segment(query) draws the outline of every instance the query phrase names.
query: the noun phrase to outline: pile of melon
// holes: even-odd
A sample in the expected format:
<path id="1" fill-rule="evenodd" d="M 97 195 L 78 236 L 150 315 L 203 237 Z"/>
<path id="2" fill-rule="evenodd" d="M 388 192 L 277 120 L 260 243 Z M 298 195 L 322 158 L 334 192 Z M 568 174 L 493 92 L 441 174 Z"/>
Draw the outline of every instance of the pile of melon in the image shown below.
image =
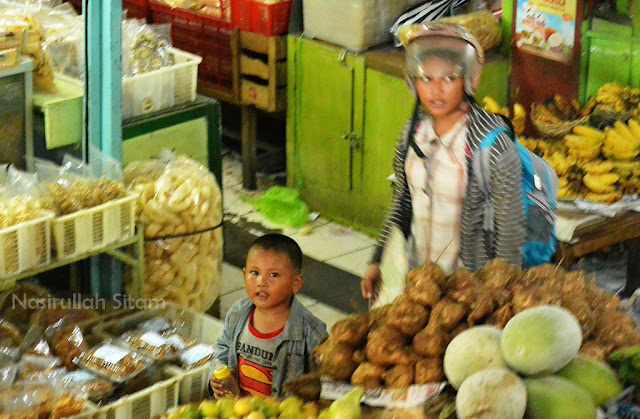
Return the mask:
<path id="1" fill-rule="evenodd" d="M 458 418 L 517 419 L 525 417 L 533 419 L 596 418 L 596 408 L 605 404 L 621 393 L 623 388 L 612 369 L 602 361 L 578 354 L 582 341 L 582 330 L 576 318 L 568 311 L 560 307 L 547 305 L 525 310 L 512 318 L 502 330 L 493 326 L 478 326 L 463 332 L 452 340 L 446 350 L 444 358 L 444 370 L 450 384 L 458 390 L 456 398 L 456 410 Z"/>

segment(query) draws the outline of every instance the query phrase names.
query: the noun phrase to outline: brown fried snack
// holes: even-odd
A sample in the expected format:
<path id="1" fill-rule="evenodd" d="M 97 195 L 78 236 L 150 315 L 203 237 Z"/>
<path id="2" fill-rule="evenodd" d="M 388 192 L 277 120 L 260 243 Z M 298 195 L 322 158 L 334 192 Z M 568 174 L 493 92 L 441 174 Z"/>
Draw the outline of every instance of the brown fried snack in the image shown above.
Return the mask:
<path id="1" fill-rule="evenodd" d="M 406 286 L 405 292 L 407 296 L 411 301 L 424 306 L 433 307 L 440 299 L 442 292 L 436 282 L 429 278 L 417 278 Z"/>
<path id="2" fill-rule="evenodd" d="M 377 365 L 369 363 L 361 363 L 354 372 L 351 378 L 351 384 L 356 385 L 360 385 L 366 388 L 378 388 L 383 386 L 383 379 L 384 369 Z"/>
<path id="3" fill-rule="evenodd" d="M 441 358 L 423 358 L 416 363 L 415 368 L 415 384 L 424 384 L 432 382 L 439 382 L 443 380 L 445 375 L 444 374 Z"/>
<path id="4" fill-rule="evenodd" d="M 447 344 L 454 338 L 461 333 L 470 328 L 469 324 L 467 323 L 462 322 L 456 327 L 452 330 L 448 337 Z"/>
<path id="5" fill-rule="evenodd" d="M 487 286 L 493 288 L 503 289 L 508 286 L 515 277 L 517 272 L 511 265 L 504 261 L 499 259 L 494 259 L 490 261 L 476 273 L 477 278 Z"/>
<path id="6" fill-rule="evenodd" d="M 395 299 L 391 305 L 391 308 L 387 317 L 387 324 L 391 325 L 399 330 L 403 333 L 409 336 L 413 336 L 425 326 L 427 322 L 429 313 L 424 307 L 411 301 L 406 296 L 402 295 Z"/>
<path id="7" fill-rule="evenodd" d="M 476 298 L 470 305 L 471 312 L 469 314 L 467 319 L 469 324 L 475 324 L 482 320 L 491 314 L 494 310 L 496 305 L 490 293 L 481 290 L 476 293 Z"/>
<path id="8" fill-rule="evenodd" d="M 398 359 L 403 355 L 407 337 L 397 329 L 389 325 L 382 325 L 369 333 L 365 351 L 367 359 L 372 363 L 383 366 L 387 365 L 396 364 Z"/>
<path id="9" fill-rule="evenodd" d="M 306 401 L 315 401 L 319 400 L 321 392 L 321 374 L 313 373 L 315 374 L 307 374 L 290 379 L 284 384 L 284 388 L 287 395 L 292 396 L 296 396 Z"/>
<path id="10" fill-rule="evenodd" d="M 364 350 L 360 349 L 355 351 L 354 350 L 353 358 L 354 362 L 358 363 L 358 364 L 362 363 L 366 361 L 366 355 Z"/>
<path id="11" fill-rule="evenodd" d="M 600 344 L 605 345 L 613 345 L 615 349 L 625 346 L 633 346 L 640 343 L 640 338 L 633 319 L 625 313 L 619 312 L 604 312 L 600 314 L 594 333 L 595 341 Z"/>
<path id="12" fill-rule="evenodd" d="M 338 381 L 344 380 L 348 380 L 357 367 L 357 363 L 353 359 L 353 349 L 352 349 L 346 345 L 334 342 L 330 339 L 322 345 L 326 345 L 321 350 L 322 355 L 321 358 L 322 359 L 320 371 L 323 375 L 329 376 Z"/>
<path id="13" fill-rule="evenodd" d="M 559 282 L 561 282 L 565 272 L 559 265 L 546 264 L 525 270 L 522 274 L 522 283 L 541 286 L 551 286 Z"/>
<path id="14" fill-rule="evenodd" d="M 436 304 L 432 311 L 429 319 L 429 323 L 435 322 L 434 327 L 438 326 L 446 331 L 452 330 L 464 317 L 468 311 L 467 307 L 448 298 L 445 298 Z"/>
<path id="15" fill-rule="evenodd" d="M 479 287 L 471 285 L 470 287 L 461 289 L 455 289 L 449 288 L 447 292 L 447 296 L 454 301 L 458 302 L 465 305 L 470 306 L 478 299 L 479 292 L 481 292 Z"/>
<path id="16" fill-rule="evenodd" d="M 406 388 L 410 386 L 414 383 L 414 365 L 398 365 L 384 372 L 383 377 L 386 387 L 393 388 Z"/>
<path id="17" fill-rule="evenodd" d="M 583 296 L 586 291 L 587 283 L 586 279 L 582 272 L 569 272 L 564 275 L 563 282 L 559 291 L 563 294 L 569 295 L 580 296 L 580 298 L 584 298 Z"/>
<path id="18" fill-rule="evenodd" d="M 352 315 L 338 322 L 332 327 L 330 335 L 332 340 L 338 343 L 341 343 L 351 347 L 360 347 L 365 341 L 370 328 L 370 319 L 365 315 Z"/>
<path id="19" fill-rule="evenodd" d="M 414 284 L 419 280 L 423 280 L 428 279 L 434 282 L 438 285 L 440 289 L 445 289 L 447 285 L 447 278 L 443 270 L 437 264 L 429 262 L 425 264 L 420 267 L 413 270 L 408 273 L 406 279 L 406 286 L 408 287 Z"/>
<path id="20" fill-rule="evenodd" d="M 511 305 L 509 304 L 503 306 L 496 311 L 486 320 L 485 324 L 492 325 L 496 326 L 500 328 L 504 328 L 509 320 L 513 317 L 513 310 Z"/>
<path id="21" fill-rule="evenodd" d="M 437 327 L 427 327 L 414 336 L 413 343 L 414 351 L 418 354 L 427 357 L 438 357 L 444 354 L 448 343 L 447 333 L 443 330 L 436 326 Z"/>
<path id="22" fill-rule="evenodd" d="M 561 296 L 561 306 L 570 311 L 576 318 L 579 322 L 581 326 L 584 340 L 591 335 L 595 327 L 597 319 L 594 312 L 585 300 L 581 298 L 577 298 L 575 294 L 566 294 Z"/>
<path id="23" fill-rule="evenodd" d="M 80 328 L 71 326 L 60 330 L 54 334 L 51 340 L 51 348 L 54 354 L 59 357 L 66 368 L 71 371 L 78 369 L 73 360 L 89 349 L 88 345 Z"/>
<path id="24" fill-rule="evenodd" d="M 597 359 L 607 362 L 608 356 L 615 350 L 613 345 L 602 344 L 592 341 L 588 341 L 583 343 L 579 351 L 583 355 Z"/>
<path id="25" fill-rule="evenodd" d="M 447 289 L 460 290 L 475 287 L 479 284 L 470 271 L 463 267 L 456 270 L 449 278 L 447 284 Z"/>
<path id="26" fill-rule="evenodd" d="M 389 304 L 376 308 L 372 310 L 367 314 L 367 318 L 369 322 L 369 329 L 379 326 L 385 322 L 391 307 Z"/>

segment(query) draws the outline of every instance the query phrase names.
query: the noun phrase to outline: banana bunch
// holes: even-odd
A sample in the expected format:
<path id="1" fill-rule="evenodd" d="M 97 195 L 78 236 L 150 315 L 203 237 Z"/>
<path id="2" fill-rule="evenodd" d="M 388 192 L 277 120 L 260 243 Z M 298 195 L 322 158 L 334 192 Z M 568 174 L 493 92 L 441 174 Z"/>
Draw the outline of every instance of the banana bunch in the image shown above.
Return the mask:
<path id="1" fill-rule="evenodd" d="M 558 176 L 562 177 L 562 176 L 566 175 L 569 171 L 577 162 L 575 158 L 559 151 L 557 151 L 552 154 L 546 155 L 543 157 L 552 167 Z"/>
<path id="2" fill-rule="evenodd" d="M 628 87 L 623 87 L 617 83 L 613 82 L 614 83 L 606 83 L 597 90 L 596 97 L 597 107 L 599 111 L 618 113 L 625 113 L 634 109 L 638 112 L 640 101 L 640 89 L 632 89 Z"/>
<path id="3" fill-rule="evenodd" d="M 500 107 L 496 100 L 490 96 L 485 96 L 483 99 L 483 109 L 490 113 L 502 115 L 510 119 L 510 111 L 508 107 Z"/>
<path id="4" fill-rule="evenodd" d="M 574 128 L 572 134 L 567 134 L 564 139 L 564 143 L 568 150 L 569 155 L 579 160 L 590 161 L 594 159 L 600 154 L 605 138 L 605 133 L 599 130 L 583 125 L 579 125 Z"/>
<path id="5" fill-rule="evenodd" d="M 602 150 L 603 154 L 608 158 L 613 160 L 626 161 L 635 159 L 640 153 L 640 123 L 632 119 L 626 124 L 620 121 L 616 121 L 613 126 L 605 128 L 605 133 L 604 146 Z"/>
<path id="6" fill-rule="evenodd" d="M 512 121 L 516 135 L 520 135 L 524 132 L 526 122 L 527 114 L 523 106 L 516 102 L 513 106 L 513 114 Z"/>
<path id="7" fill-rule="evenodd" d="M 483 99 L 483 109 L 494 114 L 499 114 L 511 119 L 516 135 L 521 135 L 525 128 L 527 114 L 524 108 L 521 104 L 517 103 L 513 104 L 513 111 L 512 113 L 508 107 L 500 107 L 496 100 L 490 96 L 485 96 Z"/>
<path id="8" fill-rule="evenodd" d="M 596 102 L 592 97 L 584 107 L 575 99 L 569 100 L 560 95 L 555 95 L 552 99 L 548 99 L 541 105 L 535 106 L 535 118 L 538 123 L 547 124 L 560 124 L 564 122 L 581 118 L 589 115 L 595 106 Z"/>

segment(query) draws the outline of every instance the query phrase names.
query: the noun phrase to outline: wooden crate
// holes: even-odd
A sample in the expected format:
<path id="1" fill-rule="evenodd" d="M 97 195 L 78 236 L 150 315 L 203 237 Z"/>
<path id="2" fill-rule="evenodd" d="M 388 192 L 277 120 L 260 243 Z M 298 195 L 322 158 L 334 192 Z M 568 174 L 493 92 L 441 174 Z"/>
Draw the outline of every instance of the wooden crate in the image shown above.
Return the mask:
<path id="1" fill-rule="evenodd" d="M 237 64 L 240 101 L 244 104 L 253 105 L 260 109 L 271 112 L 282 111 L 286 106 L 287 60 L 287 49 L 286 36 L 266 36 L 261 34 L 237 30 L 234 37 L 237 44 Z"/>

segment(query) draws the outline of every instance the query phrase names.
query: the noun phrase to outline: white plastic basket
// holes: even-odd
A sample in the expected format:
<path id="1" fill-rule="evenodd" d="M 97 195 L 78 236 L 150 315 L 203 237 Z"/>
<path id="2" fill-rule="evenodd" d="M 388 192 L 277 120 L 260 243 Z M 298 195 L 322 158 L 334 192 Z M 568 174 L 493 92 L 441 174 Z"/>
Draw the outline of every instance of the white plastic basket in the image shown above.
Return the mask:
<path id="1" fill-rule="evenodd" d="M 150 419 L 162 415 L 169 409 L 178 405 L 179 377 L 170 377 L 152 386 L 124 397 L 114 402 L 98 408 L 97 412 L 92 416 L 96 419 Z"/>
<path id="2" fill-rule="evenodd" d="M 188 337 L 201 343 L 214 345 L 218 337 L 222 334 L 224 326 L 223 322 L 209 315 L 182 308 L 174 303 L 166 302 L 163 309 L 143 311 L 120 319 L 115 319 L 96 326 L 93 330 L 96 335 L 103 339 L 114 338 L 145 320 L 160 315 L 172 320 L 178 321 L 184 324 L 184 331 Z M 167 365 L 162 369 L 166 375 L 175 377 L 179 379 L 179 399 L 180 405 L 199 401 L 208 396 L 208 386 L 210 365 L 206 364 L 188 371 L 175 365 Z"/>
<path id="3" fill-rule="evenodd" d="M 198 65 L 202 62 L 202 57 L 171 47 L 170 52 L 174 55 L 175 65 L 130 77 L 123 78 L 122 85 L 122 118 L 130 118 L 189 102 L 195 100 L 196 96 Z"/>
<path id="4" fill-rule="evenodd" d="M 0 230 L 0 278 L 5 278 L 49 263 L 51 258 L 51 251 L 50 247 L 51 239 L 51 222 L 55 216 L 51 213 L 43 211 L 41 216 L 33 220 L 25 222 Z"/>
<path id="5" fill-rule="evenodd" d="M 173 54 L 175 64 L 161 69 L 148 72 L 129 77 L 122 77 L 122 119 L 130 118 L 190 102 L 195 100 L 196 96 L 198 67 L 202 61 L 202 57 L 172 47 L 168 50 Z M 83 87 L 83 82 L 58 73 L 56 77 Z"/>
<path id="6" fill-rule="evenodd" d="M 111 201 L 101 205 L 56 218 L 52 221 L 55 244 L 58 259 L 64 259 L 95 250 L 114 243 L 128 239 L 134 235 L 135 227 L 135 207 L 138 196 L 128 192 L 126 197 Z"/>

